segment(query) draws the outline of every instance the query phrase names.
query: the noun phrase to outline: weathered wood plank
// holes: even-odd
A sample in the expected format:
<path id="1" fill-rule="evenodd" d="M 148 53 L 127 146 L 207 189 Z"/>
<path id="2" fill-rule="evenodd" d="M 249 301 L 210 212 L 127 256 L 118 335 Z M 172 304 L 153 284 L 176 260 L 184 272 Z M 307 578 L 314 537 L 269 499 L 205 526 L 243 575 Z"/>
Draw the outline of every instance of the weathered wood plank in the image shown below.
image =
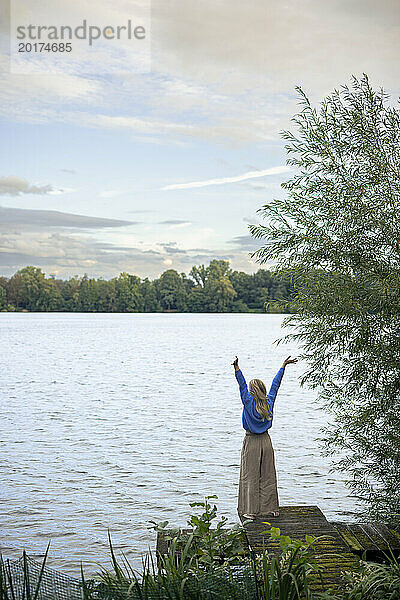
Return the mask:
<path id="1" fill-rule="evenodd" d="M 396 530 L 381 523 L 358 523 L 336 522 L 331 523 L 338 531 L 344 541 L 352 551 L 361 554 L 363 551 L 376 553 L 389 551 L 389 546 L 396 552 L 400 552 L 400 536 Z"/>
<path id="2" fill-rule="evenodd" d="M 258 518 L 244 525 L 249 546 L 254 553 L 261 553 L 265 547 L 270 556 L 278 556 L 280 552 L 280 542 L 271 539 L 268 532 L 271 526 L 280 527 L 282 534 L 288 535 L 293 539 L 304 539 L 307 534 L 315 536 L 317 540 L 312 554 L 323 571 L 323 586 L 316 578 L 312 583 L 312 589 L 316 591 L 330 589 L 339 590 L 343 583 L 342 572 L 355 569 L 360 563 L 357 555 L 361 555 L 363 551 L 382 552 L 388 551 L 388 543 L 395 552 L 400 553 L 400 530 L 392 526 L 379 523 L 351 523 L 335 521 L 329 522 L 317 506 L 288 506 L 280 508 L 280 517 L 267 516 Z M 168 542 L 160 533 L 157 537 L 157 552 L 162 554 L 168 551 Z M 185 529 L 186 534 L 190 530 Z"/>
<path id="3" fill-rule="evenodd" d="M 258 518 L 244 525 L 248 539 L 250 547 L 255 553 L 261 553 L 264 547 L 271 556 L 277 556 L 280 552 L 279 542 L 271 539 L 268 531 L 271 526 L 279 527 L 282 534 L 287 535 L 294 539 L 304 539 L 307 534 L 317 537 L 312 553 L 322 570 L 323 584 L 315 577 L 310 584 L 314 591 L 330 589 L 339 590 L 343 583 L 342 575 L 343 571 L 355 569 L 359 564 L 358 558 L 351 552 L 337 529 L 329 522 L 317 506 L 289 506 L 280 508 L 280 517 L 267 516 Z"/>

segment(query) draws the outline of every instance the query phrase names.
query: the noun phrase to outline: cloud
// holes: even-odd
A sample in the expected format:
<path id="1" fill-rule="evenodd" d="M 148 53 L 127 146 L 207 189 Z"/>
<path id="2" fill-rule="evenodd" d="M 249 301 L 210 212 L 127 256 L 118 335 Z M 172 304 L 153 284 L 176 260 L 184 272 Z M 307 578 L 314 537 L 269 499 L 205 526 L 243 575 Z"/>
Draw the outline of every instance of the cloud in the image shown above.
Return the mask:
<path id="1" fill-rule="evenodd" d="M 250 171 L 238 176 L 212 179 L 208 180 L 177 184 L 171 184 L 163 187 L 162 190 L 182 189 L 199 188 L 214 185 L 219 185 L 239 182 L 254 178 L 275 175 L 287 172 L 292 169 L 288 166 L 278 166 L 258 171 Z"/>
<path id="2" fill-rule="evenodd" d="M 0 116 L 8 120 L 12 119 L 17 121 L 42 123 L 57 120 L 62 121 L 62 110 L 67 107 L 75 111 L 81 102 L 85 106 L 98 100 L 102 87 L 101 81 L 81 75 L 77 64 L 76 74 L 69 74 L 61 69 L 50 69 L 48 74 L 30 74 L 29 77 L 19 74 L 12 74 L 9 70 L 8 57 L 3 54 L 0 58 L 0 70 L 2 78 L 2 84 L 0 88 Z"/>
<path id="3" fill-rule="evenodd" d="M 125 131 L 138 140 L 153 143 L 158 143 L 179 144 L 180 138 L 200 138 L 205 137 L 204 132 L 202 127 L 189 123 L 174 121 L 170 119 L 158 119 L 153 117 L 140 117 L 129 115 L 117 115 L 97 114 L 83 113 L 84 112 L 69 117 L 79 125 L 98 128 L 121 130 Z"/>
<path id="4" fill-rule="evenodd" d="M 84 229 L 64 229 L 41 224 L 26 224 L 17 219 L 13 224 L 3 222 L 0 213 L 0 254 L 1 274 L 10 276 L 19 269 L 27 265 L 38 265 L 47 273 L 57 272 L 60 277 L 65 278 L 86 273 L 95 277 L 113 277 L 124 271 L 137 274 L 141 277 L 158 277 L 166 268 L 173 268 L 180 272 L 188 272 L 194 264 L 207 264 L 215 258 L 230 260 L 233 268 L 254 271 L 257 267 L 239 245 L 238 250 L 227 250 L 222 243 L 220 248 L 188 247 L 178 246 L 176 241 L 153 243 L 139 239 L 137 235 L 115 232 L 110 242 L 92 235 Z"/>
<path id="5" fill-rule="evenodd" d="M 294 86 L 300 84 L 318 101 L 336 86 L 349 80 L 350 75 L 367 71 L 374 86 L 385 85 L 394 95 L 399 91 L 400 63 L 397 58 L 400 52 L 399 22 L 400 10 L 398 0 L 355 0 L 351 2 L 336 0 L 326 3 L 316 0 L 280 3 L 273 0 L 226 1 L 203 0 L 195 6 L 186 0 L 152 0 L 152 71 L 150 76 L 139 76 L 130 73 L 122 47 L 120 53 L 101 52 L 73 62 L 70 74 L 53 65 L 48 74 L 27 77 L 10 74 L 5 59 L 2 69 L 2 85 L 0 91 L 0 112 L 4 119 L 37 123 L 54 122 L 125 131 L 136 139 L 171 145 L 202 139 L 232 144 L 253 142 L 263 143 L 278 139 L 279 130 L 287 127 L 296 106 L 293 94 Z M 112 17 L 124 22 L 131 8 L 127 0 L 116 0 L 112 4 L 99 0 L 86 16 L 99 18 L 105 22 Z M 82 1 L 70 0 L 67 8 L 77 16 L 82 16 Z M 104 60 L 112 64 L 112 77 L 100 76 Z"/>
<path id="6" fill-rule="evenodd" d="M 134 273 L 151 275 L 162 271 L 162 261 L 166 256 L 163 252 L 151 249 L 143 249 L 133 246 L 124 250 L 105 242 L 100 242 L 86 236 L 54 231 L 43 230 L 25 231 L 10 231 L 0 232 L 0 262 L 3 267 L 2 272 L 12 274 L 16 270 L 28 264 L 35 265 L 41 265 L 48 273 L 56 270 L 65 276 L 90 272 L 91 275 L 112 277 L 125 270 Z"/>
<path id="7" fill-rule="evenodd" d="M 125 131 L 135 139 L 144 142 L 180 146 L 189 144 L 196 140 L 215 141 L 230 145 L 237 145 L 254 142 L 278 141 L 278 131 L 285 124 L 282 120 L 277 124 L 273 119 L 261 124 L 254 119 L 254 115 L 247 115 L 242 111 L 238 111 L 232 108 L 233 118 L 219 116 L 215 113 L 207 115 L 201 125 L 183 120 L 179 123 L 166 119 L 162 120 L 140 119 L 123 116 L 119 117 L 102 115 L 82 115 L 81 119 L 71 118 L 71 122 L 86 126 L 112 129 L 119 129 Z M 227 102 L 232 101 L 228 97 Z M 67 119 L 69 115 L 64 115 Z"/>
<path id="8" fill-rule="evenodd" d="M 76 189 L 74 188 L 64 187 L 61 189 L 54 189 L 48 193 L 50 194 L 48 195 L 60 195 L 65 193 L 69 193 L 76 192 Z"/>
<path id="9" fill-rule="evenodd" d="M 256 165 L 268 165 L 264 157 L 276 156 L 283 144 L 278 137 L 279 130 L 290 127 L 289 118 L 298 108 L 293 89 L 299 83 L 316 103 L 336 86 L 349 81 L 350 75 L 367 72 L 374 87 L 382 85 L 394 96 L 398 93 L 400 77 L 400 35 L 400 8 L 398 0 L 332 0 L 328 4 L 317 0 L 303 0 L 299 3 L 270 0 L 226 0 L 191 3 L 186 0 L 152 0 L 152 25 L 153 57 L 152 72 L 142 77 L 129 72 L 129 62 L 124 66 L 124 53 L 97 52 L 93 59 L 77 60 L 69 73 L 53 64 L 47 75 L 22 76 L 10 73 L 6 59 L 1 63 L 0 116 L 8 126 L 18 122 L 38 124 L 34 129 L 40 135 L 42 125 L 51 124 L 55 133 L 71 126 L 79 141 L 85 127 L 101 129 L 115 143 L 122 134 L 135 140 L 167 144 L 160 151 L 160 160 L 172 145 L 190 145 L 192 164 L 201 155 L 203 162 L 222 152 L 209 144 L 195 144 L 198 140 L 232 146 L 239 144 L 254 144 L 239 159 L 243 170 L 260 173 Z M 253 249 L 250 236 L 239 236 L 231 240 L 231 250 L 223 243 L 216 247 L 218 237 L 194 232 L 197 239 L 186 244 L 213 246 L 212 250 L 187 248 L 174 256 L 161 247 L 144 240 L 143 245 L 128 231 L 113 218 L 102 224 L 90 217 L 92 225 L 75 219 L 80 215 L 43 211 L 34 214 L 8 213 L 6 228 L 16 230 L 25 227 L 13 240 L 20 250 L 20 256 L 46 261 L 45 251 L 65 268 L 81 269 L 90 262 L 98 274 L 115 273 L 118 269 L 156 273 L 164 260 L 174 260 L 174 268 L 225 256 L 251 271 L 252 266 L 245 251 Z M 99 0 L 93 10 L 105 22 L 110 17 L 124 21 L 132 3 L 116 0 L 112 4 Z M 26 190 L 8 185 L 4 194 L 17 197 L 27 193 L 50 194 L 57 191 L 39 182 L 27 182 Z M 163 189 L 187 189 L 235 182 L 226 177 L 172 185 Z M 98 236 L 120 239 L 120 246 L 94 241 L 79 235 L 79 227 L 99 230 Z M 274 190 L 278 177 L 267 180 L 251 178 L 242 186 Z M 91 18 L 90 3 L 70 0 L 69 4 L 78 15 L 85 5 Z M 186 227 L 184 223 L 160 222 L 158 231 L 169 231 L 169 227 Z M 106 75 L 101 60 L 108 60 L 112 75 Z M 179 174 L 181 181 L 192 179 L 187 170 Z M 63 235 L 62 227 L 74 229 L 75 234 Z M 153 178 L 154 168 L 149 168 L 143 175 Z M 118 190 L 107 190 L 103 192 L 113 198 Z M 192 234 L 192 227 L 180 233 Z M 120 228 L 115 236 L 112 227 Z M 3 47 L 8 50 L 8 39 Z"/>
<path id="10" fill-rule="evenodd" d="M 238 247 L 242 250 L 252 252 L 259 249 L 262 245 L 262 241 L 256 239 L 249 235 L 243 235 L 233 238 L 230 242 Z"/>
<path id="11" fill-rule="evenodd" d="M 67 111 L 63 114 L 63 120 L 67 120 L 79 125 L 90 127 L 125 131 L 136 139 L 142 141 L 172 145 L 179 145 L 186 144 L 193 139 L 225 141 L 231 143 L 244 143 L 250 141 L 264 141 L 277 139 L 277 118 L 273 116 L 266 118 L 261 122 L 257 119 L 246 109 L 247 115 L 241 109 L 236 106 L 233 98 L 225 97 L 225 106 L 227 102 L 232 104 L 232 116 L 226 118 L 226 112 L 219 116 L 215 106 L 208 108 L 201 120 L 197 117 L 184 118 L 181 114 L 167 118 L 155 118 L 154 114 L 161 109 L 160 105 L 154 106 L 153 114 L 147 117 L 127 115 L 92 114 L 87 112 L 83 112 L 72 114 Z M 148 104 L 154 102 L 154 98 L 146 100 Z M 210 103 L 210 97 L 206 95 L 205 101 Z M 170 111 L 175 111 L 175 107 L 169 107 Z M 155 90 L 154 94 L 158 96 L 159 90 Z M 165 97 L 161 100 L 161 104 L 165 103 Z"/>
<path id="12" fill-rule="evenodd" d="M 30 184 L 26 179 L 20 177 L 14 176 L 9 176 L 5 177 L 0 177 L 0 195 L 6 195 L 17 196 L 23 194 L 48 194 L 57 191 L 50 185 L 45 185 L 41 186 L 35 185 Z"/>
<path id="13" fill-rule="evenodd" d="M 167 225 L 179 227 L 183 227 L 190 226 L 192 223 L 189 221 L 182 220 L 176 219 L 170 219 L 172 220 L 167 220 L 161 221 L 157 224 L 162 225 Z"/>
<path id="14" fill-rule="evenodd" d="M 168 254 L 175 254 L 173 255 L 180 254 L 187 254 L 187 250 L 182 249 L 178 248 L 176 242 L 169 242 L 171 243 L 167 243 L 161 244 L 161 245 L 164 251 Z"/>
<path id="15" fill-rule="evenodd" d="M 94 217 L 62 212 L 53 210 L 27 209 L 23 209 L 7 207 L 0 207 L 0 221 L 1 225 L 14 226 L 22 225 L 32 227 L 54 227 L 94 229 L 98 229 L 112 227 L 121 227 L 134 224 L 138 222 L 113 219 Z"/>
<path id="16" fill-rule="evenodd" d="M 250 182 L 249 185 L 254 189 L 258 189 L 263 190 L 267 189 L 270 190 L 279 191 L 281 187 L 281 184 L 276 182 Z"/>
<path id="17" fill-rule="evenodd" d="M 38 265 L 47 273 L 57 272 L 59 276 L 65 278 L 77 274 L 82 275 L 86 272 L 91 276 L 113 277 L 124 271 L 151 278 L 157 277 L 168 267 L 188 272 L 194 264 L 209 263 L 213 258 L 236 259 L 239 265 L 243 261 L 243 257 L 237 254 L 199 248 L 189 249 L 178 248 L 175 241 L 147 247 L 138 242 L 128 247 L 96 240 L 90 237 L 79 234 L 52 231 L 44 228 L 40 230 L 0 230 L 0 260 L 2 274 L 10 276 L 17 270 L 27 265 Z"/>
<path id="18" fill-rule="evenodd" d="M 384 0 L 378 3 L 374 0 L 332 0 L 328 3 L 317 0 L 304 0 L 300 2 L 277 2 L 273 0 L 255 0 L 245 3 L 240 0 L 221 1 L 205 0 L 195 5 L 184 0 L 153 0 L 153 68 L 182 74 L 196 84 L 220 82 L 220 88 L 236 92 L 246 89 L 246 83 L 262 84 L 269 93 L 293 88 L 297 84 L 311 85 L 314 90 L 328 92 L 351 73 L 360 74 L 367 69 L 373 75 L 380 73 L 392 84 L 398 87 L 399 67 L 395 58 L 400 53 L 400 37 L 398 33 L 400 21 L 400 9 L 398 0 Z M 246 99 L 252 103 L 253 95 Z"/>

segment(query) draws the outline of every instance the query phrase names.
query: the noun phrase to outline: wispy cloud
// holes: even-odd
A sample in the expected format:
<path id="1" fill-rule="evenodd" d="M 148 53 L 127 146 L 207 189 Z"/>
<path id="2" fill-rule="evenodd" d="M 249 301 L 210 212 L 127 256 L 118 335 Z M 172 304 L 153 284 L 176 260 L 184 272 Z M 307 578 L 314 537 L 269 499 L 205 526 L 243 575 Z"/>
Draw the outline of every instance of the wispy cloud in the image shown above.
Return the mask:
<path id="1" fill-rule="evenodd" d="M 168 225 L 172 227 L 184 227 L 188 226 L 192 224 L 190 221 L 186 221 L 177 219 L 173 219 L 169 220 L 161 221 L 158 223 L 161 225 Z"/>
<path id="2" fill-rule="evenodd" d="M 0 195 L 6 195 L 17 196 L 21 194 L 48 194 L 52 192 L 57 191 L 50 185 L 33 185 L 29 183 L 26 179 L 20 177 L 14 176 L 8 176 L 6 177 L 0 177 Z"/>
<path id="3" fill-rule="evenodd" d="M 244 216 L 242 220 L 246 223 L 249 224 L 253 224 L 259 221 L 258 217 L 254 216 L 255 217 Z"/>
<path id="4" fill-rule="evenodd" d="M 163 187 L 162 190 L 183 189 L 199 188 L 214 185 L 219 185 L 239 182 L 250 179 L 267 176 L 276 175 L 290 171 L 291 167 L 284 165 L 286 166 L 278 166 L 262 170 L 250 171 L 237 176 L 231 177 L 218 178 L 200 181 L 177 184 L 171 184 Z"/>
<path id="5" fill-rule="evenodd" d="M 70 169 L 65 168 L 60 170 L 66 173 L 74 175 L 78 173 L 75 170 L 71 169 Z"/>
<path id="6" fill-rule="evenodd" d="M 240 248 L 244 250 L 252 252 L 259 249 L 261 245 L 260 240 L 256 239 L 249 235 L 242 235 L 236 237 L 231 240 L 231 243 Z"/>
<path id="7" fill-rule="evenodd" d="M 8 207 L 0 207 L 0 219 L 1 225 L 13 226 L 20 225 L 38 227 L 55 227 L 91 229 L 99 229 L 111 227 L 120 227 L 135 224 L 138 222 L 89 216 L 63 212 L 52 210 L 28 209 L 23 209 Z"/>

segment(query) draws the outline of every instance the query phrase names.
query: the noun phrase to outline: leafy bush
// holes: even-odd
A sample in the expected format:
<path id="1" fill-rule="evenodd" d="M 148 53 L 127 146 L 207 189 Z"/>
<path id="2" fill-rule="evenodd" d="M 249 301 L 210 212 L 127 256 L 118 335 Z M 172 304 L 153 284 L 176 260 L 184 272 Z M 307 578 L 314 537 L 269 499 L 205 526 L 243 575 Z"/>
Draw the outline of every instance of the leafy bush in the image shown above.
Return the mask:
<path id="1" fill-rule="evenodd" d="M 347 582 L 346 589 L 346 600 L 396 600 L 400 599 L 400 564 L 398 559 L 394 556 L 393 552 L 390 548 L 391 556 L 384 554 L 388 562 L 383 564 L 363 562 L 361 567 L 358 571 L 345 573 L 345 577 Z"/>
<path id="2" fill-rule="evenodd" d="M 194 514 L 190 516 L 188 522 L 190 533 L 181 529 L 167 529 L 168 521 L 158 523 L 151 521 L 155 530 L 160 533 L 167 542 L 176 541 L 177 552 L 181 551 L 191 540 L 187 550 L 187 556 L 196 558 L 200 566 L 209 566 L 214 563 L 223 564 L 239 564 L 249 556 L 244 528 L 240 524 L 227 528 L 227 518 L 223 516 L 217 520 L 217 507 L 208 502 L 212 499 L 217 499 L 217 495 L 205 496 L 204 502 L 196 502 L 190 503 L 191 508 L 198 507 L 202 509 L 201 515 Z"/>
<path id="3" fill-rule="evenodd" d="M 307 600 L 312 598 L 309 586 L 309 578 L 321 575 L 311 552 L 311 548 L 317 538 L 307 535 L 305 541 L 293 540 L 288 536 L 282 535 L 280 529 L 273 527 L 266 533 L 279 542 L 281 554 L 278 558 L 269 556 L 266 550 L 257 558 L 251 557 L 244 544 L 244 527 L 226 528 L 227 520 L 224 516 L 217 520 L 217 507 L 209 502 L 217 496 L 206 496 L 204 502 L 193 502 L 189 506 L 202 509 L 200 514 L 191 515 L 187 523 L 191 526 L 190 533 L 181 529 L 167 529 L 168 521 L 160 523 L 151 521 L 155 530 L 162 533 L 164 539 L 169 542 L 166 553 L 158 555 L 157 565 L 150 553 L 145 557 L 141 574 L 135 571 L 124 556 L 122 567 L 116 560 L 110 538 L 110 547 L 113 565 L 113 572 L 102 569 L 96 589 L 97 598 L 107 600 L 165 599 L 206 600 Z"/>
<path id="4" fill-rule="evenodd" d="M 262 555 L 256 558 L 256 572 L 259 583 L 259 600 L 310 600 L 312 596 L 309 586 L 310 578 L 321 577 L 321 573 L 316 561 L 312 558 L 311 549 L 318 538 L 307 534 L 305 541 L 299 540 L 292 540 L 288 535 L 282 535 L 280 529 L 272 526 L 268 531 L 262 532 L 270 535 L 271 539 L 279 541 L 281 553 L 279 557 L 270 557 L 264 548 Z"/>
<path id="5" fill-rule="evenodd" d="M 189 553 L 194 536 L 190 536 L 184 546 L 178 544 L 177 538 L 172 539 L 166 555 L 159 555 L 156 563 L 152 554 L 148 553 L 143 560 L 141 572 L 134 570 L 124 554 L 121 562 L 117 562 L 110 536 L 109 541 L 113 569 L 109 570 L 103 567 L 95 580 L 85 581 L 82 571 L 83 592 L 84 600 L 213 600 L 257 600 L 257 592 L 253 573 L 250 561 L 239 573 L 228 564 L 220 565 L 215 562 L 207 566 L 199 561 L 197 557 Z"/>
<path id="6" fill-rule="evenodd" d="M 123 553 L 121 559 L 117 559 L 113 547 L 111 537 L 108 532 L 112 569 L 102 566 L 94 579 L 86 580 L 81 566 L 83 600 L 400 600 L 400 563 L 391 550 L 391 556 L 386 556 L 388 564 L 363 563 L 357 571 L 345 573 L 346 587 L 338 596 L 331 592 L 317 593 L 310 590 L 316 579 L 323 579 L 315 550 L 315 543 L 322 538 L 306 535 L 304 540 L 293 540 L 275 526 L 263 532 L 278 543 L 279 556 L 271 556 L 266 549 L 258 556 L 250 555 L 243 542 L 244 531 L 242 527 L 226 528 L 227 520 L 224 516 L 218 519 L 216 506 L 209 501 L 217 496 L 206 496 L 204 502 L 194 502 L 189 506 L 202 509 L 199 514 L 191 515 L 187 523 L 192 526 L 190 533 L 179 529 L 171 530 L 165 529 L 169 522 L 158 523 L 152 522 L 155 530 L 167 535 L 169 544 L 165 554 L 158 554 L 156 561 L 151 551 L 144 556 L 140 571 L 135 569 Z M 25 600 L 38 600 L 44 594 L 41 585 L 45 577 L 45 565 L 49 546 L 39 572 L 33 576 L 29 569 L 29 561 L 24 551 L 22 564 L 23 577 L 14 578 L 9 565 L 0 557 L 0 600 L 14 600 L 21 597 Z"/>

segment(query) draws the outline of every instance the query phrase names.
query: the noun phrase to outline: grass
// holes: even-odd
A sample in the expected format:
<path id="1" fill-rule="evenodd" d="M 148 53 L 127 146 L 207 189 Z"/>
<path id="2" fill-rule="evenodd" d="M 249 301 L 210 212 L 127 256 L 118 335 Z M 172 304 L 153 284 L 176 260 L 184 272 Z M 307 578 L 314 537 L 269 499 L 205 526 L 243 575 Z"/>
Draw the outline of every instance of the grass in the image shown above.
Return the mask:
<path id="1" fill-rule="evenodd" d="M 110 533 L 108 532 L 111 565 L 110 569 L 100 565 L 100 569 L 94 578 L 86 579 L 81 564 L 81 584 L 83 600 L 400 600 L 400 563 L 391 550 L 384 564 L 362 562 L 358 570 L 344 574 L 346 585 L 340 596 L 329 592 L 317 593 L 310 590 L 310 584 L 317 577 L 324 579 L 317 559 L 312 556 L 313 547 L 318 538 L 306 536 L 305 540 L 293 540 L 275 527 L 271 527 L 267 533 L 280 544 L 280 557 L 270 557 L 265 549 L 256 557 L 243 549 L 243 532 L 240 527 L 227 528 L 225 517 L 217 519 L 217 508 L 209 502 L 215 496 L 207 496 L 204 502 L 191 503 L 192 508 L 201 509 L 200 514 L 190 516 L 191 533 L 167 530 L 167 522 L 153 524 L 153 528 L 162 533 L 170 532 L 166 553 L 153 555 L 150 551 L 143 558 L 140 572 L 132 566 L 124 553 L 118 559 L 114 550 Z M 8 562 L 0 556 L 0 600 L 41 600 L 41 586 L 46 576 L 45 568 L 50 544 L 48 544 L 38 575 L 31 576 L 27 554 L 23 553 L 21 573 L 15 578 Z"/>

